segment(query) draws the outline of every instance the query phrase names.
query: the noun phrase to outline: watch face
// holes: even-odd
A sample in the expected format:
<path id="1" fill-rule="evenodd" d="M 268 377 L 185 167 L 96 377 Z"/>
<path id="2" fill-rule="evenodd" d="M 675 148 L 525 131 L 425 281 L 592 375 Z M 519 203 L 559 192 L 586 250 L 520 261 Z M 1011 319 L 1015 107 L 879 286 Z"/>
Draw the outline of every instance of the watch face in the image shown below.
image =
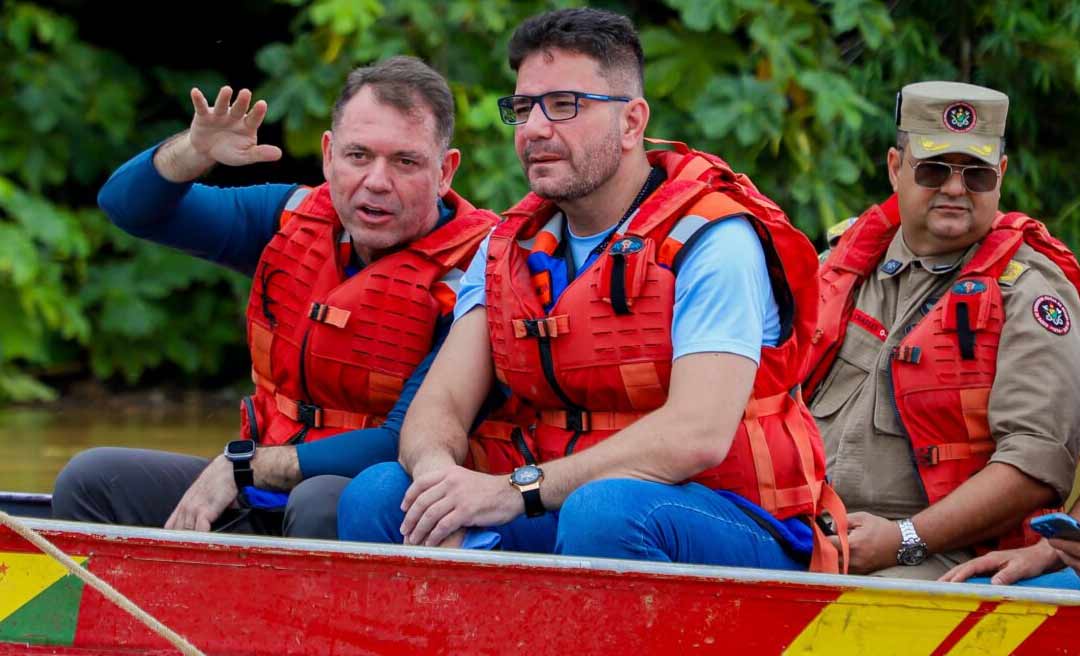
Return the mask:
<path id="1" fill-rule="evenodd" d="M 903 565 L 913 566 L 918 565 L 925 561 L 928 555 L 928 551 L 925 545 L 914 545 L 902 548 L 898 556 L 898 561 Z"/>
<path id="2" fill-rule="evenodd" d="M 234 440 L 227 444 L 225 450 L 225 455 L 227 459 L 234 460 L 241 460 L 250 459 L 253 455 L 255 451 L 255 442 L 251 440 Z"/>
<path id="3" fill-rule="evenodd" d="M 527 485 L 537 481 L 542 475 L 540 468 L 533 465 L 525 465 L 514 470 L 512 474 L 512 480 L 515 485 Z"/>

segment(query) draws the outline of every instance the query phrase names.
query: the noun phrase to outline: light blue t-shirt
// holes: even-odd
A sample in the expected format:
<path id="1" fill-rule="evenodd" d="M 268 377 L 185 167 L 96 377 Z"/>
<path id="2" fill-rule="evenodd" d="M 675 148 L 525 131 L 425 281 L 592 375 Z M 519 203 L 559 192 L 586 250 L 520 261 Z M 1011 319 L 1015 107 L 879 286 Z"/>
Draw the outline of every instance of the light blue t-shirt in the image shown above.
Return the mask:
<path id="1" fill-rule="evenodd" d="M 762 345 L 776 346 L 780 335 L 779 312 L 769 279 L 767 265 L 760 241 L 747 219 L 733 218 L 711 225 L 683 256 L 676 279 L 672 329 L 673 359 L 693 353 L 716 352 L 735 353 L 759 363 Z M 475 307 L 485 304 L 485 278 L 489 236 L 481 245 L 462 279 L 455 310 L 455 321 Z M 568 230 L 570 247 L 575 263 L 584 263 L 592 250 L 606 237 L 610 230 L 586 237 L 578 237 Z"/>

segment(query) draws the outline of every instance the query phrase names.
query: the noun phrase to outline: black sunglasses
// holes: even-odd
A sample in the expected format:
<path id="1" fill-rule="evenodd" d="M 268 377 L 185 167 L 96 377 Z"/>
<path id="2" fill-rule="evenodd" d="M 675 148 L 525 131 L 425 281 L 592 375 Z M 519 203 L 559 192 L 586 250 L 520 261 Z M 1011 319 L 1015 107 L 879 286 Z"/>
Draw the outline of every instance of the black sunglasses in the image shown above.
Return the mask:
<path id="1" fill-rule="evenodd" d="M 999 176 L 998 168 L 982 165 L 958 165 L 934 161 L 912 159 L 910 163 L 914 170 L 914 179 L 917 184 L 923 187 L 937 189 L 946 184 L 954 172 L 960 172 L 964 187 L 967 191 L 975 193 L 983 193 L 995 190 Z"/>
<path id="2" fill-rule="evenodd" d="M 543 114 L 551 121 L 564 121 L 572 119 L 578 115 L 580 99 L 608 102 L 629 102 L 632 98 L 625 96 L 615 96 L 563 90 L 558 90 L 539 95 L 512 95 L 498 98 L 501 120 L 508 125 L 517 125 L 526 123 L 534 105 L 540 104 Z"/>

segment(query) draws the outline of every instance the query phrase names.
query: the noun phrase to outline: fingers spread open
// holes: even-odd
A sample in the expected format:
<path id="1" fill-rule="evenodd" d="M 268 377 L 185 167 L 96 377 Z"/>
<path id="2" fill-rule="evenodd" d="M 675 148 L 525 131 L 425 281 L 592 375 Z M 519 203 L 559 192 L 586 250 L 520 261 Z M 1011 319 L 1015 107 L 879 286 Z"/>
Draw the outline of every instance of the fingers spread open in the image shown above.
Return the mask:
<path id="1" fill-rule="evenodd" d="M 243 119 L 247 113 L 249 108 L 252 95 L 249 89 L 243 88 L 237 94 L 235 100 L 229 108 L 229 113 L 230 117 L 236 120 Z"/>
<path id="2" fill-rule="evenodd" d="M 247 128 L 252 129 L 258 129 L 264 120 L 268 109 L 268 104 L 263 100 L 258 100 L 251 108 L 244 117 L 244 123 Z"/>
<path id="3" fill-rule="evenodd" d="M 227 114 L 232 95 L 232 89 L 228 86 L 223 86 L 219 91 L 214 103 L 212 110 L 213 114 L 220 116 Z"/>
<path id="4" fill-rule="evenodd" d="M 190 94 L 190 95 L 195 112 L 198 115 L 205 115 L 210 113 L 210 108 L 206 98 L 198 88 L 192 88 Z"/>

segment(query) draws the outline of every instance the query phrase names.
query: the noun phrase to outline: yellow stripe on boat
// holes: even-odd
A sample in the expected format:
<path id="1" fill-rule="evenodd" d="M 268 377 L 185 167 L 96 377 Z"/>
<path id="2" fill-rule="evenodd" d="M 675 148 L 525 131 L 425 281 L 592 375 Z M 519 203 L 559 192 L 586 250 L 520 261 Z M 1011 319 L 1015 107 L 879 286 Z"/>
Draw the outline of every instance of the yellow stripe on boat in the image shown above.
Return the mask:
<path id="1" fill-rule="evenodd" d="M 953 648 L 948 652 L 948 656 L 983 656 L 995 654 L 1010 654 L 1049 618 L 1057 612 L 1057 606 L 1030 602 L 1004 602 L 985 616 L 961 638 Z"/>
<path id="2" fill-rule="evenodd" d="M 43 592 L 62 578 L 68 573 L 62 565 L 49 556 L 41 554 L 30 554 L 14 552 L 0 552 L 0 623 L 20 608 Z M 87 556 L 73 556 L 74 560 L 81 565 L 87 560 Z"/>
<path id="3" fill-rule="evenodd" d="M 981 600 L 905 593 L 885 590 L 857 590 L 843 593 L 833 602 L 826 606 L 785 651 L 785 655 L 820 654 L 826 653 L 836 656 L 851 656 L 871 654 L 878 656 L 903 655 L 911 656 L 930 655 L 972 611 L 978 608 Z"/>

